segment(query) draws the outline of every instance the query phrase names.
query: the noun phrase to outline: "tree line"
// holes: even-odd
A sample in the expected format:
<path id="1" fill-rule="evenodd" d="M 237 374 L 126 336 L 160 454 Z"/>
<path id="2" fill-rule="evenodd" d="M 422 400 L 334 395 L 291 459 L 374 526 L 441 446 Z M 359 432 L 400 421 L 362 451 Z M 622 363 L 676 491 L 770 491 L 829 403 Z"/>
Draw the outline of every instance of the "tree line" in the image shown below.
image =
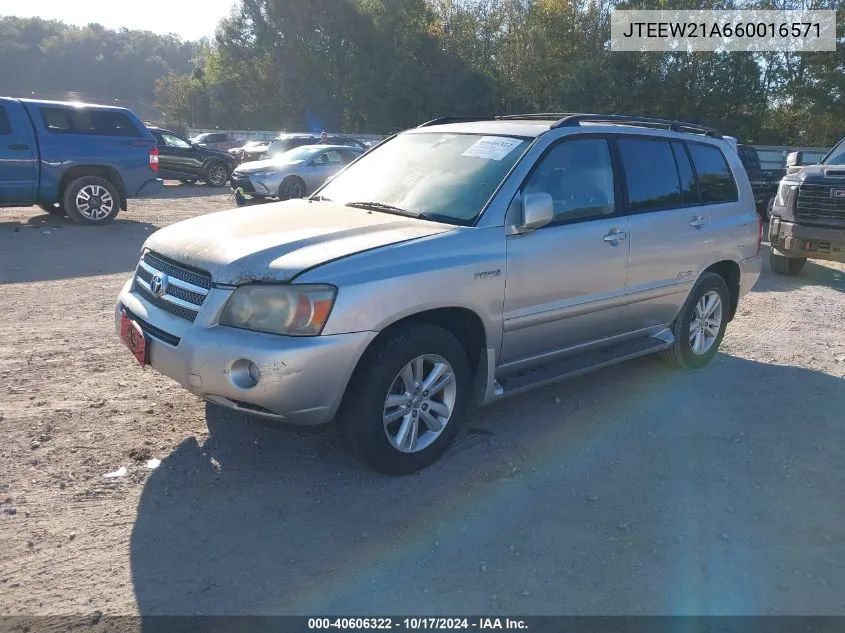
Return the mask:
<path id="1" fill-rule="evenodd" d="M 7 19 L 0 21 L 0 93 L 9 81 L 43 85 L 53 81 L 114 95 L 120 89 L 153 98 L 165 124 L 244 129 L 331 130 L 366 133 L 390 133 L 438 116 L 547 112 L 629 113 L 710 124 L 749 143 L 829 146 L 845 134 L 845 46 L 841 37 L 836 53 L 624 53 L 610 51 L 610 14 L 613 9 L 838 9 L 838 34 L 845 34 L 845 0 L 766 0 L 754 2 L 701 0 L 695 7 L 679 0 L 308 0 L 239 0 L 231 15 L 220 22 L 213 40 L 195 43 L 133 31 L 108 31 L 94 25 L 79 30 L 52 22 Z M 29 74 L 12 71 L 6 61 L 25 57 Z M 103 72 L 96 79 L 91 71 L 92 58 Z"/>

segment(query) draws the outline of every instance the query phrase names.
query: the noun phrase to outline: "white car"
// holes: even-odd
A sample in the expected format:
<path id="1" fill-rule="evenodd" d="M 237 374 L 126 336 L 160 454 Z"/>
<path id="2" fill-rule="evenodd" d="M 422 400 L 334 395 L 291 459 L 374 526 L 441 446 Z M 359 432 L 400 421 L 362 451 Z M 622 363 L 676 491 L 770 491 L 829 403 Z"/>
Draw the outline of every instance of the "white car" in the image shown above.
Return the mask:
<path id="1" fill-rule="evenodd" d="M 331 145 L 308 145 L 290 150 L 273 158 L 241 164 L 231 175 L 231 185 L 233 190 L 252 197 L 269 198 L 276 198 L 283 200 L 302 198 L 319 188 L 326 180 L 364 153 L 362 149 L 355 147 Z"/>

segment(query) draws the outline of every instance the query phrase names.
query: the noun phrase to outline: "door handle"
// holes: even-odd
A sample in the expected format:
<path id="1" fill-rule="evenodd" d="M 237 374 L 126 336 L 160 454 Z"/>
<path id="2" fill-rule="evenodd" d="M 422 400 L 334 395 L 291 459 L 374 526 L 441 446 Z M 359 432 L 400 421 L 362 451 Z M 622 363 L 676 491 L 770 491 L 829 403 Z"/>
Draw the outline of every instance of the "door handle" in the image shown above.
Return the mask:
<path id="1" fill-rule="evenodd" d="M 25 144 L 10 144 L 9 146 L 8 144 L 8 149 L 13 150 L 21 151 L 30 149 L 30 146 Z"/>
<path id="2" fill-rule="evenodd" d="M 690 225 L 693 227 L 698 228 L 702 227 L 705 223 L 705 222 L 704 218 L 700 217 L 695 217 L 694 219 L 690 221 Z"/>
<path id="3" fill-rule="evenodd" d="M 623 232 L 611 232 L 603 237 L 604 242 L 610 243 L 614 245 L 618 244 L 618 242 L 627 238 L 627 233 Z"/>

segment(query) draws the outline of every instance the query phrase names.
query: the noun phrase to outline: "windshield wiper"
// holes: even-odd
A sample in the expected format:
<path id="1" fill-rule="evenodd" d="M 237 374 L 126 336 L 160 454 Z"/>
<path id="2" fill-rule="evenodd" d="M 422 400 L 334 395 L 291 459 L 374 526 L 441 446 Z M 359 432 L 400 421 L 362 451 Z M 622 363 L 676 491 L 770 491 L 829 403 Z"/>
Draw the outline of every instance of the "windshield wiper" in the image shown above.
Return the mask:
<path id="1" fill-rule="evenodd" d="M 378 202 L 359 201 L 345 203 L 345 206 L 396 214 L 408 217 L 419 218 L 424 216 L 422 214 L 391 205 Z"/>

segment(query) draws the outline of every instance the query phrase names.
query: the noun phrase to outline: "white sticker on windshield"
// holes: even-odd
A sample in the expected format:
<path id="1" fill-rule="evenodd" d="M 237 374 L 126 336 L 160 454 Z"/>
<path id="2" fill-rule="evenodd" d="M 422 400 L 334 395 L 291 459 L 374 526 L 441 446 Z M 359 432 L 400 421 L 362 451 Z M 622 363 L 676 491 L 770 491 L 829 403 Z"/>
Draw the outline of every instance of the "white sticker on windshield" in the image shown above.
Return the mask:
<path id="1" fill-rule="evenodd" d="M 480 158 L 491 160 L 501 160 L 522 142 L 520 140 L 506 137 L 488 136 L 484 136 L 462 153 L 462 156 Z"/>

